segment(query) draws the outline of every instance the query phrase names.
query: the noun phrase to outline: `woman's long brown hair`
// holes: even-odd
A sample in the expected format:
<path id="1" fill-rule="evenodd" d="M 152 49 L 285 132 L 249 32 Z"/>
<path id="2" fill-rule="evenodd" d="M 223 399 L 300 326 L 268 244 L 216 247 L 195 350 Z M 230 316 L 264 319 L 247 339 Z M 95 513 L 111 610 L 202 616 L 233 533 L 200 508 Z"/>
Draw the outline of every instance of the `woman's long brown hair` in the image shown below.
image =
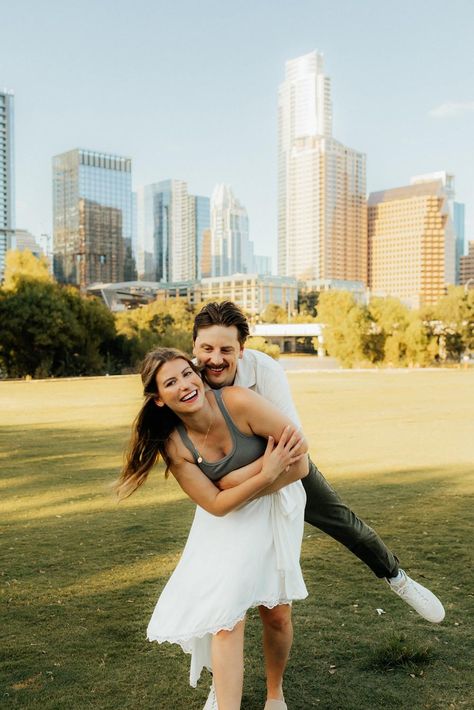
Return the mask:
<path id="1" fill-rule="evenodd" d="M 119 499 L 126 498 L 145 482 L 149 472 L 161 455 L 166 465 L 166 474 L 170 463 L 166 450 L 166 442 L 179 421 L 179 417 L 167 406 L 158 407 L 154 401 L 158 396 L 156 377 L 163 364 L 178 359 L 184 359 L 196 373 L 197 368 L 186 354 L 174 348 L 157 348 L 146 355 L 141 367 L 141 375 L 144 391 L 145 400 L 132 426 L 132 435 L 125 457 L 125 464 L 115 485 L 115 489 Z"/>

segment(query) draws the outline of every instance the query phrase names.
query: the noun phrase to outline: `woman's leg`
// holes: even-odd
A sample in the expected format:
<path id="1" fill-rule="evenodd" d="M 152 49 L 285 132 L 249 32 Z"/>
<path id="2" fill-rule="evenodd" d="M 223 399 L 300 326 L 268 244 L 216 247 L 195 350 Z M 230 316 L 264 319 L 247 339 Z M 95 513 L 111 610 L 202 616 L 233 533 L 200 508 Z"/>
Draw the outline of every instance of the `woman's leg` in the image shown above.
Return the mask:
<path id="1" fill-rule="evenodd" d="M 211 646 L 213 681 L 214 682 L 219 710 L 240 710 L 243 686 L 243 654 L 245 619 L 240 622 L 230 631 L 221 631 L 213 636 Z"/>
<path id="2" fill-rule="evenodd" d="M 262 606 L 258 608 L 263 624 L 263 643 L 265 662 L 267 690 L 267 699 L 283 700 L 283 676 L 287 663 L 293 639 L 293 630 L 291 618 L 291 607 L 288 603 L 269 609 Z"/>

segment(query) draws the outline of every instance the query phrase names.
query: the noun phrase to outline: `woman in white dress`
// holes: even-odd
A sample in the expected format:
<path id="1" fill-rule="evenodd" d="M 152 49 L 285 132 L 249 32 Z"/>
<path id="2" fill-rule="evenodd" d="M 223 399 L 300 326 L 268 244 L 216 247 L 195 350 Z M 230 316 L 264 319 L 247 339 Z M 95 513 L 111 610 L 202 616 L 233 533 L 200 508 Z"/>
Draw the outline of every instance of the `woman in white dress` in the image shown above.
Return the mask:
<path id="1" fill-rule="evenodd" d="M 159 599 L 149 624 L 147 635 L 151 641 L 178 643 L 191 657 L 190 683 L 195 687 L 204 666 L 212 671 L 217 703 L 212 689 L 205 707 L 223 710 L 239 710 L 242 695 L 244 622 L 247 609 L 258 606 L 273 608 L 306 597 L 307 593 L 299 563 L 303 526 L 305 495 L 300 479 L 308 473 L 307 446 L 302 433 L 294 430 L 294 425 L 266 400 L 250 390 L 237 387 L 206 391 L 199 373 L 187 356 L 174 349 L 159 348 L 147 355 L 142 368 L 145 402 L 136 420 L 126 463 L 118 483 L 118 496 L 125 497 L 142 484 L 160 454 L 184 491 L 197 505 L 195 516 L 183 554 Z M 287 708 L 281 697 L 267 701 L 266 709 Z"/>

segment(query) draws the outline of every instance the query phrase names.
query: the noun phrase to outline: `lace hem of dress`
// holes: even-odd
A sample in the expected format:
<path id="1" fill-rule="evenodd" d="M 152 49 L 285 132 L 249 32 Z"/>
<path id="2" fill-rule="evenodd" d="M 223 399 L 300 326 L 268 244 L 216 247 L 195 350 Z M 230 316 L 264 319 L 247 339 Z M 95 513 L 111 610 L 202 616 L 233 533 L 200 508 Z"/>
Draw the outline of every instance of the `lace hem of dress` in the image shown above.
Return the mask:
<path id="1" fill-rule="evenodd" d="M 164 637 L 148 634 L 146 638 L 150 641 L 155 641 L 161 644 L 165 642 L 179 644 L 186 653 L 192 653 L 189 643 L 194 639 L 198 639 L 202 638 L 208 634 L 214 635 L 220 631 L 231 631 L 237 624 L 243 620 L 248 610 L 259 606 L 263 606 L 270 609 L 280 605 L 292 604 L 292 600 L 279 598 L 281 599 L 270 601 L 256 601 L 248 607 L 230 622 L 213 627 L 197 632 L 190 636 L 170 637 Z"/>

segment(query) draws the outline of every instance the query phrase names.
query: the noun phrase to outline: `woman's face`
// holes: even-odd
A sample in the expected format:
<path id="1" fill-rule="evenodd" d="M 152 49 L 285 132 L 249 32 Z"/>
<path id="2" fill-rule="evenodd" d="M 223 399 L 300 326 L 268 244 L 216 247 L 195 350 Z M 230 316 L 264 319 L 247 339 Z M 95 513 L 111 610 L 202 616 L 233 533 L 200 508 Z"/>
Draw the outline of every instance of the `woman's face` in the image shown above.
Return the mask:
<path id="1" fill-rule="evenodd" d="M 158 406 L 162 406 L 166 405 L 179 416 L 180 414 L 198 411 L 202 406 L 204 402 L 204 386 L 200 375 L 196 373 L 186 360 L 179 358 L 163 364 L 156 375 L 156 380 L 158 391 L 158 397 L 154 400 Z"/>

